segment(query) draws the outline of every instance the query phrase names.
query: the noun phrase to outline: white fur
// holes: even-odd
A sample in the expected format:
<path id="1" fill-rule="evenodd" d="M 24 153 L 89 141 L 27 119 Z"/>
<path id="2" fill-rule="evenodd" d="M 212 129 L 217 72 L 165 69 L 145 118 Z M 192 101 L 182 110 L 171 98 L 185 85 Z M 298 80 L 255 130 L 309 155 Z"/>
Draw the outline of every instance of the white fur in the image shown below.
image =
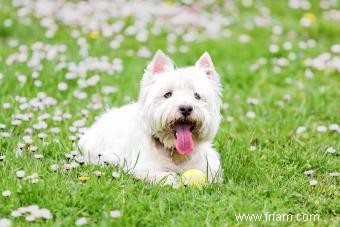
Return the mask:
<path id="1" fill-rule="evenodd" d="M 87 161 L 91 163 L 101 163 L 106 162 L 123 167 L 137 178 L 153 183 L 163 181 L 167 184 L 177 185 L 179 179 L 178 175 L 186 170 L 196 168 L 206 173 L 210 182 L 222 182 L 222 170 L 219 155 L 214 149 L 211 143 L 218 129 L 220 120 L 220 86 L 219 77 L 214 68 L 210 56 L 205 52 L 194 66 L 183 68 L 175 69 L 171 59 L 158 50 L 153 60 L 149 65 L 142 79 L 138 102 L 109 110 L 98 119 L 93 126 L 89 128 L 80 140 L 79 145 L 83 152 Z M 193 106 L 193 111 L 189 118 L 196 123 L 196 130 L 193 134 L 195 145 L 192 153 L 179 160 L 174 159 L 172 155 L 175 145 L 175 139 L 171 125 L 182 116 L 177 107 L 184 104 Z M 171 90 L 173 95 L 169 98 L 164 98 L 164 94 Z M 194 95 L 195 91 L 202 97 L 199 101 Z M 155 142 L 155 138 L 159 138 L 159 143 Z"/>

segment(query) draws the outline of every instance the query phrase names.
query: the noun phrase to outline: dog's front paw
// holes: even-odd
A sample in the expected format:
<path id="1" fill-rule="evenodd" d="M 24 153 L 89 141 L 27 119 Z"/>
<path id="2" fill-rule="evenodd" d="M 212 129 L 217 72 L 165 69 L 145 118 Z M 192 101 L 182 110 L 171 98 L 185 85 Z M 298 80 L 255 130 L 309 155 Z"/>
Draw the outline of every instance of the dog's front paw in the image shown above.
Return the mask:
<path id="1" fill-rule="evenodd" d="M 138 169 L 140 170 L 135 170 L 133 173 L 134 176 L 139 179 L 145 180 L 150 183 L 157 184 L 166 185 L 170 185 L 174 188 L 178 188 L 179 186 L 180 179 L 179 178 L 175 172 L 153 171 L 146 170 L 142 170 Z"/>
<path id="2" fill-rule="evenodd" d="M 176 173 L 172 173 L 168 174 L 162 177 L 162 180 L 159 182 L 164 185 L 169 185 L 173 187 L 174 188 L 178 188 L 180 184 L 180 180 Z"/>
<path id="3" fill-rule="evenodd" d="M 217 183 L 219 184 L 223 182 L 223 171 L 219 169 L 219 170 L 214 171 L 210 171 L 208 174 L 208 181 L 211 183 Z"/>

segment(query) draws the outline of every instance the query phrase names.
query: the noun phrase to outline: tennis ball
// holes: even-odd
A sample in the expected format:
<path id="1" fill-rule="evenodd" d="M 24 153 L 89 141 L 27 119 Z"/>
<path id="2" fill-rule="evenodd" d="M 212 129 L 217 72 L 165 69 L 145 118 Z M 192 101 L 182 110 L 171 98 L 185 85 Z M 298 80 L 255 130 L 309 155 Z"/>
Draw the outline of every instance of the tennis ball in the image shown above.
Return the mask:
<path id="1" fill-rule="evenodd" d="M 207 178 L 205 174 L 201 171 L 197 169 L 188 169 L 190 170 L 186 170 L 181 176 L 181 185 L 188 186 L 200 187 L 207 184 Z"/>

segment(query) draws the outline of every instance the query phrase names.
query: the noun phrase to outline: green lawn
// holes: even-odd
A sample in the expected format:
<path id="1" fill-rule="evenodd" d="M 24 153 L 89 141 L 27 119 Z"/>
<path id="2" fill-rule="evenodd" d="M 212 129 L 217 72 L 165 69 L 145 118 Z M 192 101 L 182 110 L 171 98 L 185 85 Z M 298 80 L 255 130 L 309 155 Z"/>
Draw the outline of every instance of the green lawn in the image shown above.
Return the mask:
<path id="1" fill-rule="evenodd" d="M 101 30 L 92 29 L 85 17 L 71 25 L 66 23 L 63 18 L 55 20 L 55 14 L 37 16 L 15 3 L 20 1 L 1 0 L 0 6 L 0 193 L 0 218 L 10 219 L 13 226 L 73 226 L 79 218 L 86 217 L 89 226 L 199 226 L 298 225 L 335 226 L 339 224 L 340 202 L 339 196 L 340 148 L 340 20 L 333 15 L 340 12 L 340 3 L 336 1 L 317 1 L 309 1 L 297 9 L 291 1 L 273 1 L 255 0 L 252 6 L 246 6 L 250 1 L 238 1 L 224 5 L 222 0 L 203 7 L 192 6 L 201 13 L 198 18 L 208 18 L 205 23 L 213 21 L 213 16 L 224 16 L 230 19 L 229 23 L 219 29 L 216 36 L 206 34 L 207 27 L 196 28 L 191 26 L 189 30 L 203 35 L 189 42 L 190 34 L 183 23 L 189 16 L 180 19 L 176 26 L 166 18 L 159 34 L 151 34 L 158 22 L 155 15 L 145 26 L 143 20 L 134 16 L 104 18 L 107 24 L 118 24 L 117 21 L 124 22 L 122 30 L 107 35 Z M 178 66 L 192 65 L 204 51 L 208 51 L 212 57 L 223 84 L 223 120 L 214 143 L 221 156 L 224 172 L 224 182 L 220 185 L 210 185 L 201 189 L 161 187 L 136 180 L 112 166 L 82 165 L 67 171 L 63 167 L 73 161 L 64 156 L 77 148 L 77 136 L 83 128 L 92 124 L 95 117 L 111 106 L 119 106 L 137 99 L 140 78 L 151 56 L 139 50 L 144 46 L 153 54 L 158 49 L 162 49 L 172 57 Z M 234 214 L 263 214 L 267 213 L 292 214 L 295 218 L 300 214 L 320 214 L 320 221 L 268 221 L 237 221 Z M 35 205 L 49 210 L 54 217 L 47 220 L 39 218 L 32 222 L 25 220 L 26 215 L 14 218 L 11 213 L 21 207 Z M 135 30 L 134 23 L 141 25 L 137 30 L 151 31 L 146 39 L 126 34 L 126 30 Z M 114 66 L 111 76 L 104 65 L 92 66 L 88 56 L 96 57 L 97 61 L 108 62 Z M 101 8 L 87 8 L 94 11 L 92 22 L 106 14 L 99 11 L 109 9 L 105 6 Z M 150 2 L 145 5 L 153 5 L 153 10 L 161 15 L 164 4 Z M 166 4 L 170 11 L 177 7 L 191 7 L 169 0 Z M 109 217 L 112 210 L 120 210 L 121 218 Z M 54 26 L 58 28 L 50 37 L 46 37 L 46 30 L 53 30 Z M 19 170 L 25 171 L 25 178 L 19 179 L 16 175 Z M 60 166 L 56 172 L 51 171 L 51 164 Z M 120 177 L 112 179 L 112 172 L 120 172 Z M 118 39 L 123 39 L 119 48 L 114 48 Z M 79 13 L 79 9 L 68 14 L 68 18 Z M 85 1 L 70 1 L 76 4 L 89 4 Z M 167 34 L 177 34 L 177 40 L 171 41 L 173 37 Z M 88 176 L 88 180 L 80 181 L 81 176 Z M 103 176 L 97 177 L 95 171 L 100 171 Z M 309 170 L 315 170 L 311 175 L 305 174 Z M 36 172 L 38 177 L 28 178 Z M 21 156 L 16 156 L 18 150 L 22 151 Z M 86 73 L 80 71 L 88 66 Z M 130 7 L 138 11 L 138 6 Z M 9 189 L 10 196 L 5 196 Z M 110 89 L 117 92 L 108 93 Z"/>

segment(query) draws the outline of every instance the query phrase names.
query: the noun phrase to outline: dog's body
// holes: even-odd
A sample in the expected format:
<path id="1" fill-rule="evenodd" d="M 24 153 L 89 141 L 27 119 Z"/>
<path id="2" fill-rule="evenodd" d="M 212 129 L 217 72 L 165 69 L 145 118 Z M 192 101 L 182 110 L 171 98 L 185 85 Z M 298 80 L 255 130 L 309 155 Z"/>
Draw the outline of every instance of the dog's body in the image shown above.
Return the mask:
<path id="1" fill-rule="evenodd" d="M 175 69 L 171 60 L 159 50 L 150 64 L 143 77 L 139 99 L 137 103 L 126 105 L 120 108 L 111 109 L 97 120 L 95 124 L 84 134 L 79 143 L 87 161 L 93 163 L 101 163 L 105 162 L 121 166 L 138 178 L 153 182 L 159 182 L 164 179 L 165 183 L 175 185 L 179 182 L 177 174 L 189 169 L 198 169 L 206 173 L 210 182 L 222 180 L 222 172 L 218 153 L 213 148 L 211 142 L 218 129 L 220 118 L 220 85 L 218 75 L 215 71 L 209 55 L 205 53 L 193 67 Z"/>

